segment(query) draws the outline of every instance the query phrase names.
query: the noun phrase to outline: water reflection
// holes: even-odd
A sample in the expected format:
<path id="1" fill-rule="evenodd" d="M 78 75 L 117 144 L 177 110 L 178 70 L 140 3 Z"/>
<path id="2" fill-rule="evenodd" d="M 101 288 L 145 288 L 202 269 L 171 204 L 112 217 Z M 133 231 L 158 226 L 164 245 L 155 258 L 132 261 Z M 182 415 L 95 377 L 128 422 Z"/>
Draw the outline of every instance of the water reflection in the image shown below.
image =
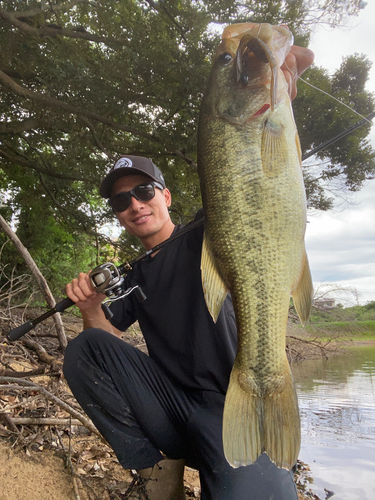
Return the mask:
<path id="1" fill-rule="evenodd" d="M 302 430 L 302 445 L 300 458 L 311 467 L 314 480 L 313 490 L 320 498 L 325 499 L 324 488 L 335 492 L 334 498 L 342 500 L 375 500 L 375 387 L 374 383 L 375 367 L 375 346 L 352 348 L 349 356 L 341 356 L 327 360 L 315 360 L 293 365 L 293 369 L 299 400 Z"/>

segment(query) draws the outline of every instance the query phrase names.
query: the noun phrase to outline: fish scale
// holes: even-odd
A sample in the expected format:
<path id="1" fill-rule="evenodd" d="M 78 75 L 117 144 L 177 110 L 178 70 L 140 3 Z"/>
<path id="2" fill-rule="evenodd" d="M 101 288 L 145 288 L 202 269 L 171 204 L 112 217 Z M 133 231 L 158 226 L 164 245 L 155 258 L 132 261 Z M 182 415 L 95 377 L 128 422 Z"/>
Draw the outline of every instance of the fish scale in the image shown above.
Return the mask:
<path id="1" fill-rule="evenodd" d="M 245 24 L 230 26 L 224 31 L 222 43 L 218 49 L 201 107 L 198 136 L 198 165 L 205 218 L 205 230 L 201 261 L 202 283 L 207 305 L 215 321 L 229 290 L 232 296 L 238 333 L 238 349 L 230 380 L 224 408 L 223 431 L 224 454 L 233 468 L 250 464 L 264 451 L 278 467 L 290 469 L 297 460 L 300 446 L 300 427 L 298 406 L 292 374 L 285 354 L 285 342 L 290 293 L 302 321 L 306 322 L 310 312 L 312 297 L 312 283 L 304 243 L 306 220 L 306 201 L 302 175 L 300 146 L 285 82 L 280 67 L 292 43 L 292 36 L 287 28 L 268 25 Z"/>

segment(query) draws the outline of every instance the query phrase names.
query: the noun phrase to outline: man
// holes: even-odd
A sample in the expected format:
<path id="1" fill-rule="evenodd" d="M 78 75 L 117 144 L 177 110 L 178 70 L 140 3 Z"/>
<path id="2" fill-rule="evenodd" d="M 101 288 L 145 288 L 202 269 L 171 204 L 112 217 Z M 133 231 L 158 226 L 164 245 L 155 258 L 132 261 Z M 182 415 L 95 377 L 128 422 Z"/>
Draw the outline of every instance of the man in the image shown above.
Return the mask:
<path id="1" fill-rule="evenodd" d="M 297 500 L 297 495 L 291 472 L 275 467 L 264 453 L 252 466 L 235 469 L 226 462 L 222 447 L 222 414 L 229 377 L 236 353 L 236 326 L 230 295 L 226 300 L 215 324 L 205 305 L 200 274 L 200 263 L 203 227 L 198 226 L 172 242 L 146 260 L 136 265 L 126 278 L 126 287 L 140 285 L 148 299 L 140 303 L 133 294 L 111 305 L 114 317 L 109 321 L 105 317 L 100 305 L 105 295 L 93 291 L 87 274 L 82 273 L 67 286 L 67 294 L 81 310 L 85 329 L 67 348 L 64 365 L 64 374 L 76 398 L 114 450 L 122 466 L 127 469 L 138 469 L 141 476 L 152 479 L 145 485 L 149 500 L 180 500 L 184 498 L 182 474 L 184 462 L 200 472 L 202 500 Z M 121 225 L 130 233 L 138 237 L 147 250 L 169 238 L 176 229 L 169 215 L 171 196 L 160 171 L 147 157 L 125 156 L 120 158 L 101 184 L 100 192 L 110 203 Z M 306 49 L 294 47 L 285 64 L 285 74 L 290 83 L 291 97 L 295 97 L 296 85 L 292 75 L 300 74 L 312 63 L 313 55 Z M 117 337 L 138 319 L 147 344 L 148 357 Z"/>

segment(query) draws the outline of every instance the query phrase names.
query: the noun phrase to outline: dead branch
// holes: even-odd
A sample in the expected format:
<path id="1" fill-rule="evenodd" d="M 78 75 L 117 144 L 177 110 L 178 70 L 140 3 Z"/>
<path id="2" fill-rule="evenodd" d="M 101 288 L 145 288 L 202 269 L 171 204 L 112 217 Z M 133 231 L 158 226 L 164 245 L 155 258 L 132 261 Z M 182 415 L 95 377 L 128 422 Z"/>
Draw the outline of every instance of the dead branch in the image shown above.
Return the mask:
<path id="1" fill-rule="evenodd" d="M 41 367 L 34 370 L 31 370 L 23 372 L 16 371 L 4 369 L 0 369 L 0 376 L 5 376 L 17 378 L 28 378 L 34 376 L 41 375 L 45 375 L 46 373 L 46 367 Z M 56 375 L 58 374 L 53 374 Z"/>
<path id="2" fill-rule="evenodd" d="M 15 434 L 20 435 L 20 433 L 18 429 L 14 423 L 13 423 L 11 418 L 10 417 L 10 416 L 5 413 L 0 413 L 0 420 L 1 420 L 10 428 L 12 432 L 17 433 Z"/>
<path id="3" fill-rule="evenodd" d="M 49 355 L 43 347 L 35 341 L 29 338 L 25 337 L 23 338 L 22 339 L 22 343 L 27 347 L 32 350 L 36 353 L 39 360 L 43 363 L 51 366 L 55 364 L 56 362 L 55 358 Z"/>
<path id="4" fill-rule="evenodd" d="M 79 426 L 83 424 L 77 419 L 63 418 L 46 418 L 42 417 L 38 418 L 28 417 L 10 417 L 10 420 L 16 425 L 33 425 L 64 426 Z"/>
<path id="5" fill-rule="evenodd" d="M 15 386 L 6 385 L 9 383 L 14 383 L 19 384 L 17 387 L 18 389 L 26 391 L 36 391 L 44 395 L 48 399 L 52 401 L 58 405 L 79 421 L 92 432 L 101 437 L 99 432 L 89 419 L 76 410 L 71 406 L 54 395 L 41 386 L 32 382 L 11 377 L 0 376 L 0 389 L 8 389 L 12 388 L 15 389 Z"/>
<path id="6" fill-rule="evenodd" d="M 42 292 L 43 293 L 50 308 L 54 308 L 56 304 L 53 296 L 45 279 L 28 251 L 2 216 L 0 214 L 0 226 L 12 242 L 16 247 L 18 251 L 25 261 L 35 278 Z M 63 353 L 67 345 L 67 341 L 60 313 L 56 313 L 53 317 L 61 348 Z"/>
<path id="7" fill-rule="evenodd" d="M 61 435 L 58 430 L 59 429 L 55 429 L 55 431 L 58 437 L 60 445 L 65 455 L 65 461 L 70 471 L 72 478 L 73 485 L 75 497 L 76 500 L 80 500 L 79 491 L 76 477 L 77 475 L 74 468 L 71 458 L 71 443 L 69 439 L 69 450 L 66 450 L 62 440 Z"/>

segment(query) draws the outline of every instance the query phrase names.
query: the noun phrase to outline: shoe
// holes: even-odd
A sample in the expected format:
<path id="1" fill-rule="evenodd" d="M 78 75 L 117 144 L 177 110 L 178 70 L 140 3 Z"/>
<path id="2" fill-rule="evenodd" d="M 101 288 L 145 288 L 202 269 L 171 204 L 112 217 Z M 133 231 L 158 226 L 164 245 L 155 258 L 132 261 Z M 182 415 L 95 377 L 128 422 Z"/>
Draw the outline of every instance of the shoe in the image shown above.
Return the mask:
<path id="1" fill-rule="evenodd" d="M 139 487 L 143 489 L 144 498 L 148 500 L 185 500 L 185 493 L 183 477 L 184 475 L 184 467 L 185 463 L 184 459 L 177 460 L 167 459 L 163 459 L 152 467 L 136 471 L 142 480 L 142 484 Z"/>

